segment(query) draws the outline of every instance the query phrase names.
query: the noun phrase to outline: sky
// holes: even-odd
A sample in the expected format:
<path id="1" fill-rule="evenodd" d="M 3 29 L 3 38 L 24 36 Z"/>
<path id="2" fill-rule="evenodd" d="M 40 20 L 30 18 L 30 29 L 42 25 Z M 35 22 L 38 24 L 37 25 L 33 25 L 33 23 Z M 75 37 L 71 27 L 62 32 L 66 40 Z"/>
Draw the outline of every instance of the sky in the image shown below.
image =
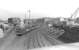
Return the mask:
<path id="1" fill-rule="evenodd" d="M 24 18 L 25 14 L 26 11 L 26 16 L 28 19 L 29 14 L 28 11 L 30 8 L 31 13 L 30 11 L 31 17 L 29 18 L 33 18 L 46 17 L 70 17 L 72 13 L 73 14 L 78 7 L 79 9 L 79 0 L 0 0 L 0 18 L 4 18 L 3 19 L 10 17 L 14 17 L 18 16 L 19 17 Z"/>

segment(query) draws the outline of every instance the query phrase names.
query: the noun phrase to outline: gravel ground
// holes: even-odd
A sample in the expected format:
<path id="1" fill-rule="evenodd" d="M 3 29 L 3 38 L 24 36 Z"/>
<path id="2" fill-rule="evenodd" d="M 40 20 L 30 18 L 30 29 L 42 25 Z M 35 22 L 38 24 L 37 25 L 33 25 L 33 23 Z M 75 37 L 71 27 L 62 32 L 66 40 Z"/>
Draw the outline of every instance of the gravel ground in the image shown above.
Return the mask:
<path id="1" fill-rule="evenodd" d="M 48 35 L 49 31 L 48 33 L 48 27 L 45 25 L 41 25 L 41 27 L 37 29 L 30 32 L 29 33 L 19 37 L 20 36 L 16 36 L 16 32 L 14 30 L 10 31 L 12 30 L 9 31 L 11 32 L 7 31 L 8 32 L 6 36 L 4 38 L 0 39 L 0 45 L 1 43 L 0 48 L 0 50 L 25 50 L 29 49 L 38 48 L 50 46 L 62 44 L 64 43 Z"/>

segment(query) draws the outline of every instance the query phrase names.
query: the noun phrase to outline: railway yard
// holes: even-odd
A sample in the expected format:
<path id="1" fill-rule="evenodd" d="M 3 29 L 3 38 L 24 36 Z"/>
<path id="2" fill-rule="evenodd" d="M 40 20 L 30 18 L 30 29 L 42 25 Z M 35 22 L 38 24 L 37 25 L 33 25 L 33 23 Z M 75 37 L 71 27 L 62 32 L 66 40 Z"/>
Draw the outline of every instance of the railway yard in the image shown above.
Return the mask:
<path id="1" fill-rule="evenodd" d="M 74 34 L 74 32 L 72 33 L 72 31 L 71 31 L 71 33 L 70 32 L 69 30 L 71 30 L 71 29 L 69 29 L 69 27 L 66 27 L 66 26 L 63 27 L 62 25 L 54 25 L 53 27 L 52 25 L 49 25 L 47 23 L 38 23 L 38 24 L 36 24 L 36 25 L 34 24 L 33 26 L 29 26 L 28 27 L 26 26 L 26 27 L 24 27 L 24 29 L 22 28 L 22 29 L 16 29 L 16 28 L 19 28 L 19 27 L 17 27 L 17 26 L 13 27 L 13 26 L 10 26 L 8 30 L 6 30 L 4 29 L 4 37 L 3 38 L 0 38 L 0 50 L 28 50 L 28 49 L 34 49 L 34 48 L 50 47 L 50 46 L 62 45 L 62 44 L 66 44 L 66 43 L 79 42 L 78 39 L 79 39 L 79 37 L 77 35 L 79 35 L 77 32 L 76 35 Z M 73 30 L 75 29 L 75 27 L 72 29 Z M 71 33 L 75 35 L 71 35 Z M 18 31 L 18 30 L 20 30 Z M 64 31 L 66 31 L 64 32 Z M 35 26 L 34 26 L 35 25 Z M 16 30 L 15 30 L 16 29 Z M 69 30 L 68 29 L 69 29 Z M 67 30 L 68 30 L 68 31 Z M 76 32 L 76 31 L 75 31 Z M 74 37 L 75 36 L 75 37 Z"/>

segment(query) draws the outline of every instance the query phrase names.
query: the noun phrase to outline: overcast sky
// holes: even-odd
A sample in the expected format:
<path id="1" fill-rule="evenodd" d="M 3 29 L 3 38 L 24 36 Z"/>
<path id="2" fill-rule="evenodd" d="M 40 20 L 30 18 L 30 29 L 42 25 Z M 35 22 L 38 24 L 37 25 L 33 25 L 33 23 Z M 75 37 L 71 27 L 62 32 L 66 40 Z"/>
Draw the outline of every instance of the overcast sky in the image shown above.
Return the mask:
<path id="1" fill-rule="evenodd" d="M 17 16 L 24 17 L 25 10 L 26 11 L 26 15 L 28 19 L 28 11 L 26 10 L 29 10 L 30 8 L 31 12 L 31 18 L 46 17 L 44 16 L 49 17 L 47 16 L 52 17 L 60 17 L 58 16 L 66 17 L 70 17 L 73 12 L 79 7 L 79 0 L 0 0 L 0 10 L 1 8 L 0 12 L 0 16 L 4 16 L 2 17 L 0 17 L 1 18 L 7 17 L 5 18 L 12 16 Z M 3 14 L 2 12 L 3 10 Z"/>

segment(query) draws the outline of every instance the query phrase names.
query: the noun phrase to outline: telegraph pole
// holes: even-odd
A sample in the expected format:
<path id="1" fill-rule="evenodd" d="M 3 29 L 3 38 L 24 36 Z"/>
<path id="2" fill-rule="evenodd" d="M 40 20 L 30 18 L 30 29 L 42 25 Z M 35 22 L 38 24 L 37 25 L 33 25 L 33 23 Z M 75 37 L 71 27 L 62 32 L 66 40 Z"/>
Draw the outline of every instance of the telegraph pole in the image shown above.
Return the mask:
<path id="1" fill-rule="evenodd" d="M 30 9 L 28 10 L 29 16 L 29 20 L 31 16 L 31 10 Z"/>
<path id="2" fill-rule="evenodd" d="M 31 10 L 29 8 L 28 13 L 28 25 L 30 21 L 29 22 L 31 15 Z"/>
<path id="3" fill-rule="evenodd" d="M 25 20 L 26 18 L 26 7 L 25 9 Z"/>

